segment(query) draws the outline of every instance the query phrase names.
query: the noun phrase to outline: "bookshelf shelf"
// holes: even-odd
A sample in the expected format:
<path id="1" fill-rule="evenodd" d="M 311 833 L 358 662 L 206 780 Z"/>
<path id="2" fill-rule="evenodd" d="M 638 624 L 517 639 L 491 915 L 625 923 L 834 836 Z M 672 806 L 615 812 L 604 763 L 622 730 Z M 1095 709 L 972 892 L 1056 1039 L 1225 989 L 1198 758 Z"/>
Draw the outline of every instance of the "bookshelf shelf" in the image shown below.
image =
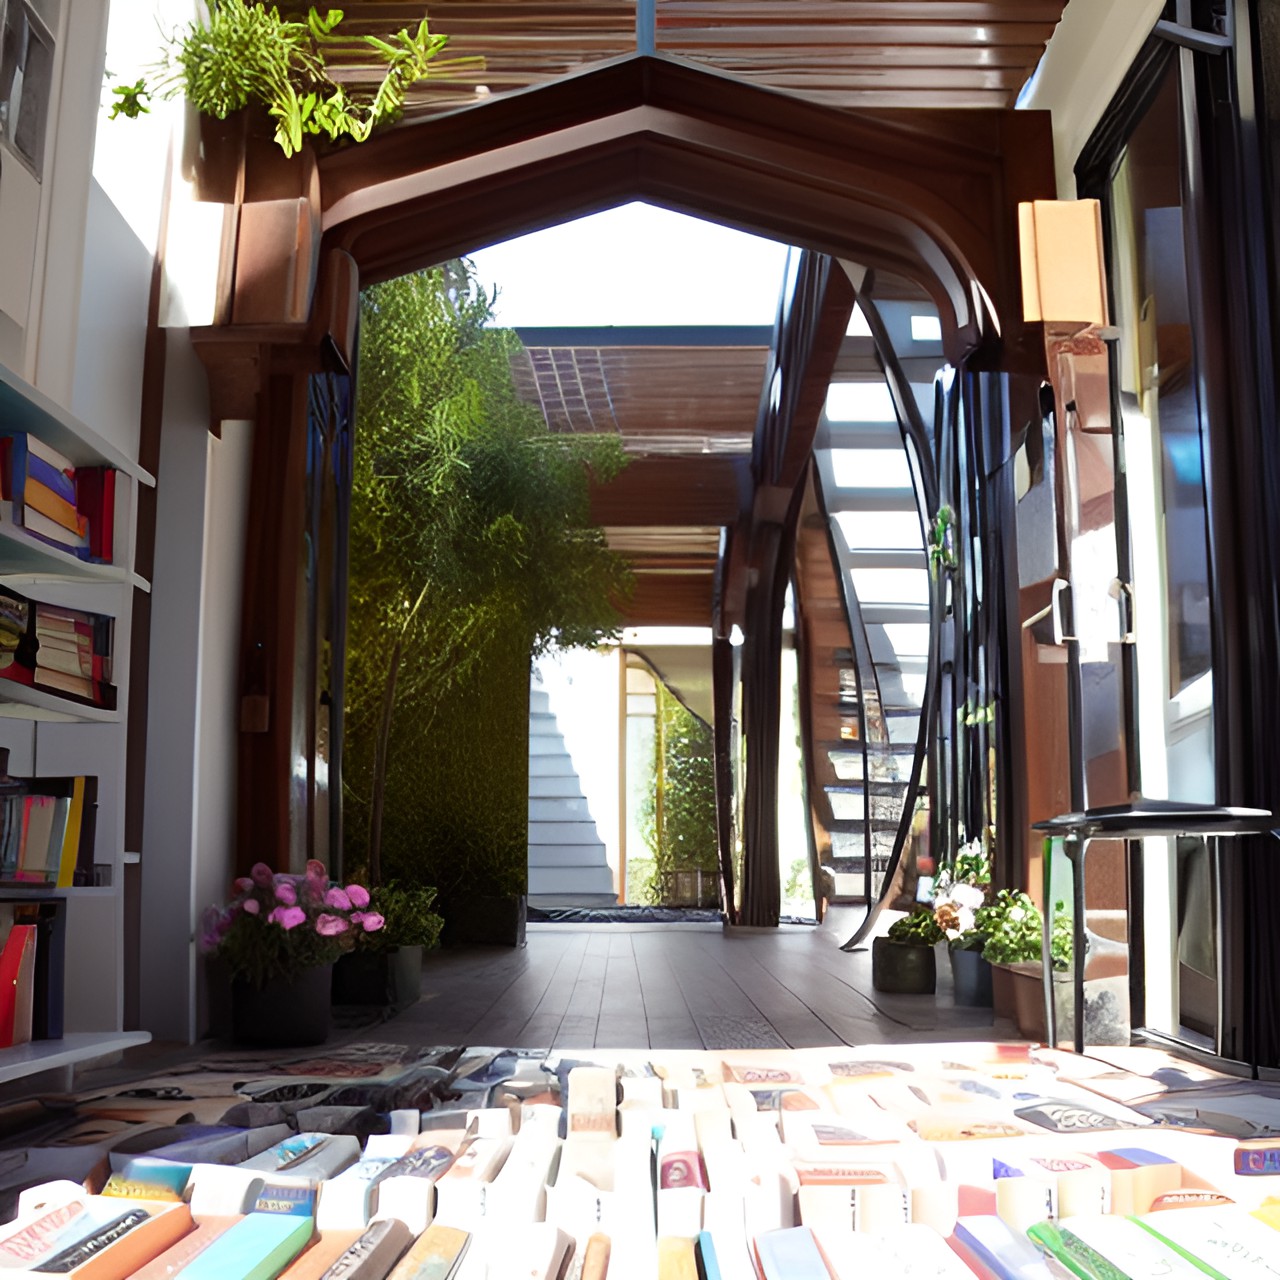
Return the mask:
<path id="1" fill-rule="evenodd" d="M 43 440 L 77 466 L 107 464 L 150 487 L 155 485 L 154 477 L 98 433 L 63 410 L 45 395 L 0 364 L 0 422 L 6 432 L 27 432 Z"/>
<path id="2" fill-rule="evenodd" d="M 119 723 L 120 711 L 79 703 L 52 692 L 7 680 L 0 680 L 0 717 L 51 722 L 80 723 Z"/>
<path id="3" fill-rule="evenodd" d="M 150 1032 L 70 1033 L 58 1040 L 34 1041 L 0 1051 L 0 1084 L 48 1070 L 71 1067 L 78 1063 L 150 1042 Z"/>
<path id="4" fill-rule="evenodd" d="M 99 583 L 127 583 L 134 577 L 121 566 L 84 561 L 69 553 L 34 539 L 15 526 L 3 524 L 0 528 L 0 578 L 41 582 L 52 578 Z"/>

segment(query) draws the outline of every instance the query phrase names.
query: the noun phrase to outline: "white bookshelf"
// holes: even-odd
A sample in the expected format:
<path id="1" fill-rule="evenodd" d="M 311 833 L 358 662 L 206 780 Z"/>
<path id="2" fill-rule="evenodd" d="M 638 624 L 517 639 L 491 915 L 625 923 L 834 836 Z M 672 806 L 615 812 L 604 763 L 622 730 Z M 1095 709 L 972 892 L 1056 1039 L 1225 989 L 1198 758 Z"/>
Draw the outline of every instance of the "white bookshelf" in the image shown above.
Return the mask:
<path id="1" fill-rule="evenodd" d="M 0 1050 L 0 1083 L 59 1070 L 147 1041 L 147 1032 L 123 1032 L 124 940 L 124 802 L 133 592 L 150 586 L 134 570 L 137 487 L 154 484 L 155 479 L 111 442 L 0 365 L 0 434 L 24 432 L 43 440 L 78 466 L 107 465 L 117 469 L 113 564 L 92 564 L 32 538 L 13 524 L 0 525 L 0 584 L 32 600 L 114 617 L 112 684 L 116 691 L 116 709 L 93 706 L 64 696 L 50 689 L 0 680 L 0 746 L 9 748 L 9 774 L 16 778 L 60 777 L 83 774 L 99 778 L 94 863 L 109 875 L 108 884 L 57 889 L 47 886 L 0 891 L 6 897 L 57 897 L 66 900 L 65 1038 Z"/>

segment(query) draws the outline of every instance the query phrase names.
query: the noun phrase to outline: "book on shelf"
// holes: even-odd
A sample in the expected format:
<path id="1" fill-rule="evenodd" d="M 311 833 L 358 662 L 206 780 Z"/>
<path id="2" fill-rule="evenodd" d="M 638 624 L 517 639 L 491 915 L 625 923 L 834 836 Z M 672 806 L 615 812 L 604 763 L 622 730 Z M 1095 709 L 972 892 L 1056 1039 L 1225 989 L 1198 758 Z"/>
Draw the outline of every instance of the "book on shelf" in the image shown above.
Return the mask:
<path id="1" fill-rule="evenodd" d="M 81 776 L 70 778 L 32 778 L 0 795 L 0 885 L 7 883 L 30 887 L 66 887 L 95 884 L 94 845 L 96 830 L 97 778 Z"/>
<path id="2" fill-rule="evenodd" d="M 13 926 L 29 926 L 35 929 L 34 969 L 32 977 L 31 1040 L 59 1039 L 63 1036 L 66 938 L 66 919 L 63 901 L 56 899 L 0 901 L 0 937 L 6 936 Z"/>
<path id="3" fill-rule="evenodd" d="M 9 931 L 0 954 L 0 1049 L 30 1042 L 32 1036 L 37 929 L 32 925 L 14 925 Z"/>
<path id="4" fill-rule="evenodd" d="M 23 530 L 24 535 L 56 547 L 86 561 L 113 562 L 116 470 L 107 466 L 75 467 L 68 459 L 35 436 L 18 432 L 0 435 L 0 525 Z"/>
<path id="5" fill-rule="evenodd" d="M 0 677 L 29 686 L 47 689 L 77 701 L 108 709 L 115 709 L 116 695 L 113 680 L 114 619 L 110 616 L 62 607 L 29 599 L 9 589 L 0 589 Z"/>

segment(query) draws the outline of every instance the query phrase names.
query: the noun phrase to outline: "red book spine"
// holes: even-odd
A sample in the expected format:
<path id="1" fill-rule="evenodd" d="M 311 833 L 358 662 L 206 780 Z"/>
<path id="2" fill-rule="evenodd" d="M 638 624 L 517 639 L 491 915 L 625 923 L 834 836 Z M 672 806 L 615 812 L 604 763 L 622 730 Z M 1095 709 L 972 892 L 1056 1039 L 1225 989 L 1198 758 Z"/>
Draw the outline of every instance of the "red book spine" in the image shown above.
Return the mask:
<path id="1" fill-rule="evenodd" d="M 114 468 L 105 468 L 103 472 L 103 480 L 100 519 L 101 557 L 106 563 L 114 563 L 114 540 L 116 473 Z"/>
<path id="2" fill-rule="evenodd" d="M 15 1033 L 15 1021 L 19 996 L 19 979 L 28 948 L 34 950 L 36 927 L 32 925 L 15 925 L 11 929 L 0 956 L 0 1048 L 13 1046 Z"/>

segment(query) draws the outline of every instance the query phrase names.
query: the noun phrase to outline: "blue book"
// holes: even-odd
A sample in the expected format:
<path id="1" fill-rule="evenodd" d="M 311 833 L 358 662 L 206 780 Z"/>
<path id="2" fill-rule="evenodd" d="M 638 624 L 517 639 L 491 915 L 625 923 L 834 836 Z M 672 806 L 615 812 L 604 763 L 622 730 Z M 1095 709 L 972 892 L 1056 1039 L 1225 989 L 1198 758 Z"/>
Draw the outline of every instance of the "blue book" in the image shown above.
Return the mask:
<path id="1" fill-rule="evenodd" d="M 960 1247 L 962 1260 L 972 1260 L 997 1280 L 1052 1280 L 1053 1273 L 1039 1251 L 1025 1235 L 1014 1232 L 1001 1218 L 984 1215 L 958 1218 L 953 1238 Z"/>
<path id="2" fill-rule="evenodd" d="M 75 484 L 73 478 L 40 457 L 34 451 L 27 449 L 27 476 L 43 484 L 53 492 L 74 506 L 76 502 Z"/>
<path id="3" fill-rule="evenodd" d="M 765 1232 L 755 1237 L 755 1247 L 763 1280 L 830 1280 L 830 1274 L 810 1227 L 801 1226 Z"/>
<path id="4" fill-rule="evenodd" d="M 272 1280 L 299 1255 L 311 1240 L 314 1228 L 313 1218 L 284 1213 L 254 1211 L 234 1224 L 184 1267 L 180 1275 L 186 1280 Z"/>
<path id="5" fill-rule="evenodd" d="M 702 1230 L 697 1237 L 697 1261 L 699 1280 L 721 1280 L 721 1272 L 719 1266 L 712 1236 L 709 1231 Z"/>

